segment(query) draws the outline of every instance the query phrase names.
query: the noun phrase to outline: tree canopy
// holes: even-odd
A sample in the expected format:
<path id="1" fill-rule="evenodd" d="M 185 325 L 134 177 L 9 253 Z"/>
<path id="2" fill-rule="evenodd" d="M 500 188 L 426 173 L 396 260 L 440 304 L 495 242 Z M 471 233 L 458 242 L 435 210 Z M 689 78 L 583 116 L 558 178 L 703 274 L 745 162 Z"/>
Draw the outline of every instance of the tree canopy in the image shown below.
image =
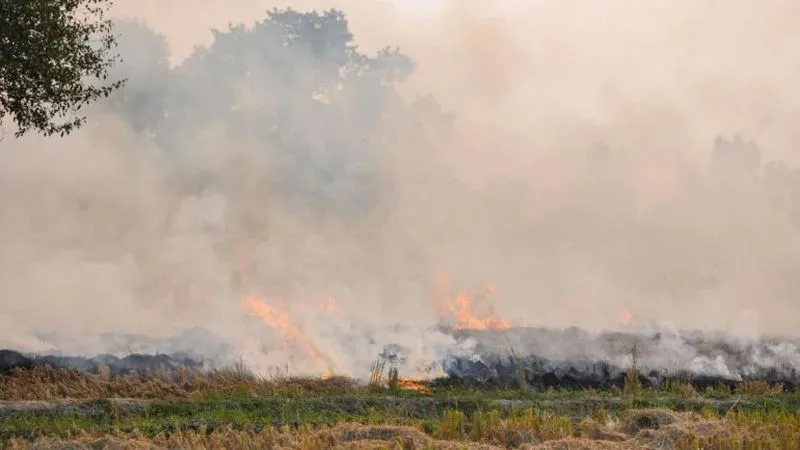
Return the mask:
<path id="1" fill-rule="evenodd" d="M 201 130 L 217 127 L 227 130 L 231 136 L 244 137 L 270 160 L 271 179 L 276 190 L 303 203 L 334 205 L 350 210 L 363 211 L 366 205 L 375 204 L 389 177 L 382 169 L 387 146 L 409 136 L 418 139 L 427 133 L 426 128 L 445 129 L 449 119 L 430 97 L 405 102 L 396 88 L 413 73 L 414 63 L 396 48 L 387 47 L 368 55 L 357 47 L 344 14 L 337 10 L 302 12 L 291 9 L 275 9 L 251 26 L 234 25 L 225 30 L 214 30 L 211 44 L 199 48 L 174 68 L 168 64 L 169 50 L 167 38 L 140 22 L 122 21 L 115 24 L 119 37 L 119 50 L 125 60 L 113 68 L 113 75 L 127 78 L 126 86 L 113 94 L 107 104 L 137 132 L 153 140 L 166 155 L 186 151 L 197 155 L 196 145 L 187 142 Z M 179 167 L 185 171 L 187 158 L 175 158 Z"/>
<path id="2" fill-rule="evenodd" d="M 122 84 L 123 80 L 109 81 L 108 72 L 116 61 L 117 55 L 113 53 L 116 42 L 111 23 L 105 16 L 112 4 L 110 0 L 0 0 L 0 122 L 10 116 L 16 124 L 18 137 L 30 131 L 36 131 L 46 135 L 58 134 L 63 136 L 84 124 L 86 117 L 80 114 L 83 107 L 108 95 Z"/>

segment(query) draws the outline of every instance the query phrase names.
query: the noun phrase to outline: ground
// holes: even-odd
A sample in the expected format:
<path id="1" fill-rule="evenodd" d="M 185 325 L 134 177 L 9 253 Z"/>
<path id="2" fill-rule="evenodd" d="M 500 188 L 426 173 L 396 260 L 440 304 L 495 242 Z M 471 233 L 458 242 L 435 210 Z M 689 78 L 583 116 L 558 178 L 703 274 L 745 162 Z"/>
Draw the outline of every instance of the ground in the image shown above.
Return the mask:
<path id="1" fill-rule="evenodd" d="M 800 449 L 800 395 L 762 382 L 742 383 L 732 391 L 721 387 L 698 393 L 691 385 L 675 383 L 660 390 L 627 389 L 616 392 L 575 391 L 471 390 L 435 385 L 422 392 L 397 388 L 404 383 L 368 387 L 344 378 L 312 379 L 258 379 L 236 370 L 201 375 L 179 372 L 111 378 L 69 370 L 44 368 L 0 374 L 0 446 L 11 448 L 287 448 L 299 449 L 354 448 L 431 449 L 435 448 L 626 449 L 630 448 L 725 449 L 748 448 Z"/>

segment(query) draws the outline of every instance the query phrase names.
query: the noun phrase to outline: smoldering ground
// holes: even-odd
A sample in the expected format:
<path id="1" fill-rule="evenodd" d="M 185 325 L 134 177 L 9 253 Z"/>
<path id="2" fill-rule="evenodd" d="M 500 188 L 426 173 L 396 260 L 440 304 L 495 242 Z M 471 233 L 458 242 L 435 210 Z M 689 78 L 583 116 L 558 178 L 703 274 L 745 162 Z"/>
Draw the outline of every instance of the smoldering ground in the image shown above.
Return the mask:
<path id="1" fill-rule="evenodd" d="M 581 327 L 593 331 L 618 327 L 619 312 L 630 311 L 636 324 L 662 321 L 680 329 L 722 330 L 745 336 L 794 333 L 799 179 L 793 152 L 798 140 L 792 119 L 800 101 L 790 82 L 800 70 L 793 2 L 659 3 L 577 2 L 568 8 L 556 2 L 452 2 L 430 17 L 406 16 L 388 4 L 311 2 L 296 7 L 342 7 L 348 23 L 329 18 L 317 29 L 311 17 L 255 27 L 272 3 L 227 1 L 224 15 L 219 2 L 163 7 L 150 1 L 119 4 L 119 14 L 147 19 L 119 25 L 123 62 L 115 75 L 129 77 L 127 88 L 93 110 L 89 126 L 67 139 L 5 139 L 0 150 L 2 346 L 26 350 L 91 354 L 110 350 L 104 332 L 166 338 L 196 326 L 212 332 L 255 366 L 283 366 L 298 352 L 297 370 L 320 371 L 302 360 L 310 347 L 283 346 L 286 330 L 242 310 L 240 301 L 252 295 L 276 309 L 339 372 L 360 375 L 385 344 L 399 343 L 413 350 L 420 365 L 453 351 L 454 339 L 429 329 L 440 320 L 432 287 L 440 271 L 449 274 L 449 295 L 495 285 L 490 306 L 515 326 Z M 213 35 L 205 30 L 243 20 L 246 27 Z M 376 52 L 399 44 L 401 54 Z M 360 48 L 348 51 L 347 31 Z M 327 298 L 336 299 L 335 311 L 323 308 Z"/>

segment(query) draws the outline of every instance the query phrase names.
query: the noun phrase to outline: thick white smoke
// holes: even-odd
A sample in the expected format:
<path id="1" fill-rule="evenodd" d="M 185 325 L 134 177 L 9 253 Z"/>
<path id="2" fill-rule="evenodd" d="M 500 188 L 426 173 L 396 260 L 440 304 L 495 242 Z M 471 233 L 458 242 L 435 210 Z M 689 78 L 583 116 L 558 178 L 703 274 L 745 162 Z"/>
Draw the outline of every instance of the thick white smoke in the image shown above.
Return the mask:
<path id="1" fill-rule="evenodd" d="M 103 333 L 135 333 L 162 339 L 195 327 L 209 330 L 260 367 L 288 365 L 296 349 L 281 347 L 281 331 L 240 309 L 241 300 L 252 295 L 273 306 L 283 301 L 294 325 L 343 373 L 361 375 L 385 344 L 398 343 L 411 350 L 412 366 L 421 366 L 457 345 L 447 335 L 427 330 L 439 321 L 432 289 L 438 268 L 450 273 L 453 290 L 477 291 L 490 284 L 499 288 L 491 298 L 495 312 L 516 325 L 577 326 L 595 330 L 617 327 L 620 310 L 631 311 L 635 322 L 667 322 L 678 328 L 719 329 L 749 336 L 795 333 L 800 182 L 793 150 L 800 144 L 794 121 L 800 98 L 792 87 L 800 72 L 796 2 L 610 2 L 500 1 L 449 1 L 425 12 L 384 2 L 310 0 L 289 5 L 257 0 L 141 1 L 118 3 L 118 15 L 144 19 L 146 26 L 165 34 L 169 55 L 158 37 L 144 32 L 121 47 L 130 79 L 124 108 L 99 104 L 88 127 L 65 139 L 7 138 L 0 145 L 0 346 L 36 351 L 103 352 L 111 347 Z M 417 64 L 407 82 L 398 84 L 399 99 L 359 86 L 344 108 L 331 113 L 287 93 L 325 71 L 318 61 L 301 52 L 286 60 L 299 69 L 288 82 L 255 56 L 275 43 L 228 40 L 228 53 L 242 52 L 249 67 L 235 66 L 217 52 L 213 61 L 192 57 L 194 47 L 217 43 L 209 28 L 265 19 L 268 7 L 342 8 L 358 47 L 369 55 L 394 44 Z M 280 102 L 294 119 L 291 138 L 308 144 L 288 157 L 256 115 Z M 430 95 L 455 116 L 452 129 L 440 115 L 407 107 L 417 94 Z M 160 100 L 180 103 L 182 115 L 164 119 Z M 337 299 L 336 313 L 320 307 L 328 296 Z M 378 137 L 368 145 L 353 144 L 368 131 Z M 317 370 L 301 360 L 292 366 L 298 371 Z"/>

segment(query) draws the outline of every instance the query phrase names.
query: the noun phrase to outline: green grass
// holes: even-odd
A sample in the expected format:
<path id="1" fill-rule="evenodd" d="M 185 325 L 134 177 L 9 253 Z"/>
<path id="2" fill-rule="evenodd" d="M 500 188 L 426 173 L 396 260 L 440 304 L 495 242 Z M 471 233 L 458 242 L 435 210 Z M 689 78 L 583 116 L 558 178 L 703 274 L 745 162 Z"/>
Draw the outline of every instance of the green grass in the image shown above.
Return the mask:
<path id="1" fill-rule="evenodd" d="M 383 366 L 376 366 L 371 384 L 363 386 L 344 379 L 256 379 L 239 372 L 220 372 L 204 377 L 187 377 L 174 381 L 130 377 L 110 380 L 73 371 L 44 369 L 5 375 L 0 380 L 0 397 L 10 401 L 0 403 L 0 447 L 27 448 L 27 443 L 53 439 L 73 449 L 79 439 L 116 439 L 133 444 L 156 443 L 168 447 L 191 445 L 201 448 L 261 448 L 272 446 L 302 449 L 329 448 L 330 442 L 350 442 L 358 436 L 368 436 L 354 448 L 369 448 L 370 435 L 391 435 L 417 443 L 409 448 L 450 448 L 447 443 L 480 443 L 506 447 L 538 442 L 563 442 L 561 448 L 589 448 L 587 442 L 621 443 L 633 449 L 643 442 L 669 442 L 672 448 L 800 448 L 800 394 L 784 392 L 782 388 L 758 381 L 741 383 L 731 389 L 722 385 L 701 391 L 686 382 L 672 381 L 659 390 L 644 389 L 635 375 L 628 376 L 625 387 L 608 391 L 550 389 L 544 392 L 522 389 L 468 389 L 432 383 L 424 393 L 402 389 L 400 375 L 390 369 L 384 384 Z M 32 404 L 23 400 L 44 400 Z"/>
<path id="2" fill-rule="evenodd" d="M 103 400 L 83 402 L 61 410 L 5 412 L 0 419 L 0 438 L 28 438 L 43 435 L 68 437 L 84 431 L 105 433 L 137 431 L 149 435 L 205 426 L 212 428 L 228 425 L 238 430 L 259 429 L 264 427 L 301 426 L 322 427 L 345 423 L 415 425 L 432 432 L 444 421 L 462 421 L 505 420 L 527 410 L 565 418 L 574 426 L 583 418 L 604 414 L 614 418 L 631 409 L 659 408 L 677 411 L 692 411 L 705 416 L 723 416 L 732 412 L 756 417 L 793 416 L 800 408 L 800 394 L 742 396 L 731 393 L 726 397 L 684 396 L 661 392 L 646 391 L 637 396 L 628 397 L 596 392 L 554 391 L 539 393 L 512 391 L 460 391 L 439 389 L 426 396 L 411 392 L 373 391 L 340 395 L 260 396 L 243 393 L 215 393 L 199 395 L 190 400 L 169 402 L 157 401 L 134 408 L 119 406 L 113 402 Z"/>

